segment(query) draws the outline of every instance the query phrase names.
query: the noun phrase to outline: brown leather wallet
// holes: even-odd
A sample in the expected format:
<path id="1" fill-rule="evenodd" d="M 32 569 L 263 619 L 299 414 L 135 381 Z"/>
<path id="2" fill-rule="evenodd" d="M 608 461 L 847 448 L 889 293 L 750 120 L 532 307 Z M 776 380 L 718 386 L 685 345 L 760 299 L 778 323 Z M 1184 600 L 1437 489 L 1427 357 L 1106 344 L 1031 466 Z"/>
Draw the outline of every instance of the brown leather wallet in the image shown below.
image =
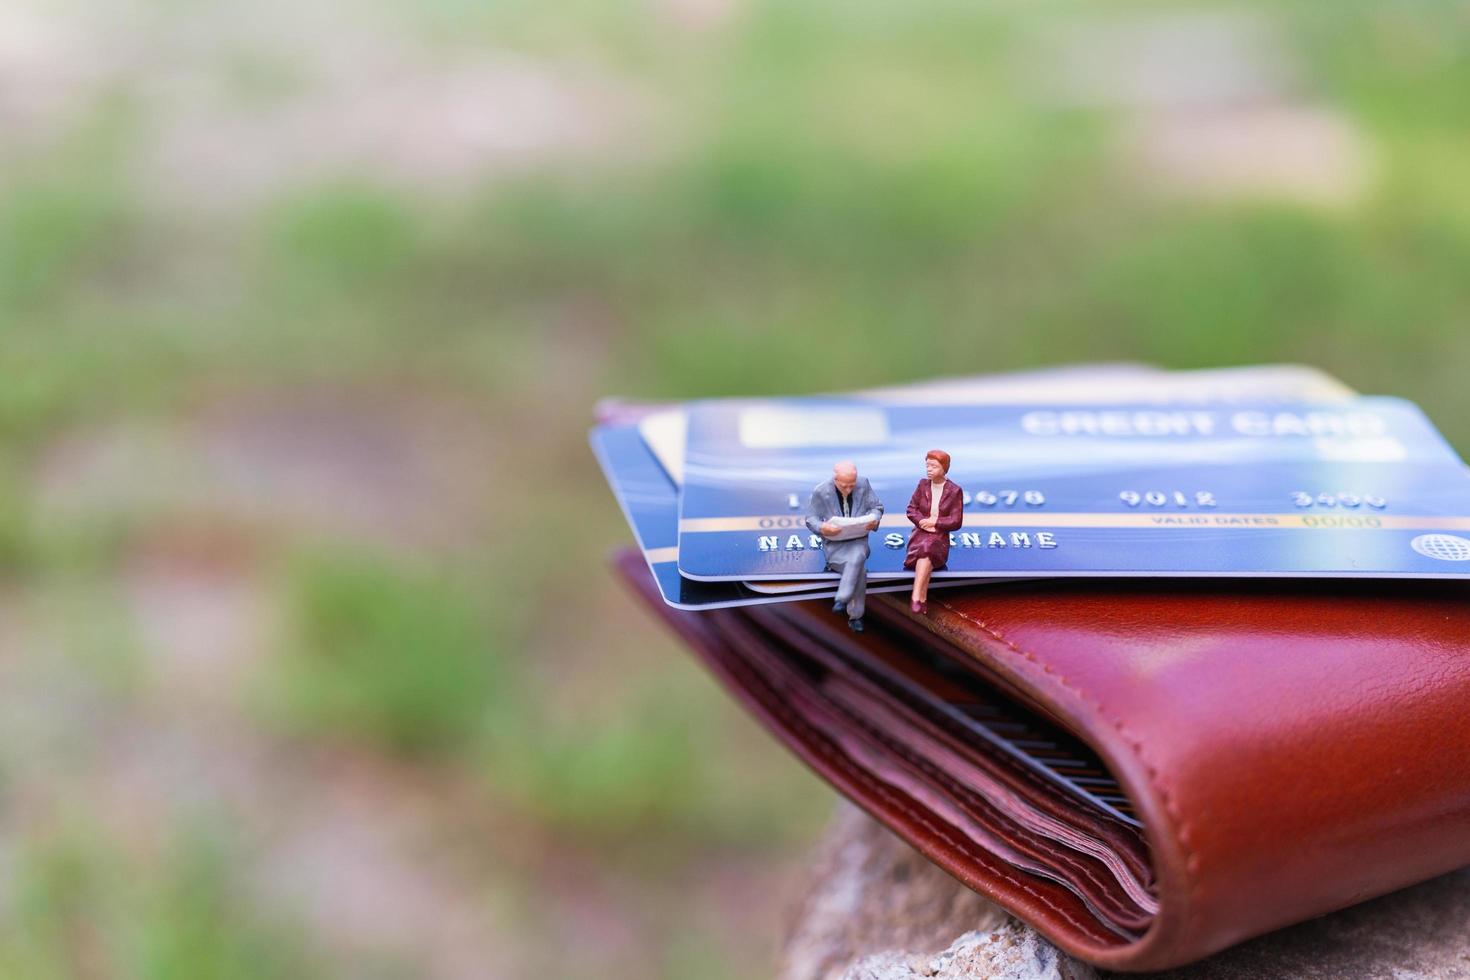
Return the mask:
<path id="1" fill-rule="evenodd" d="M 618 569 L 739 700 L 817 773 L 954 876 L 1038 929 L 1062 949 L 1107 969 L 1146 970 L 1182 965 L 1256 935 L 1470 864 L 1470 592 L 1458 583 L 1086 581 L 995 584 L 931 594 L 927 617 L 883 596 L 870 601 L 867 632 L 851 634 L 825 603 L 808 602 L 691 613 L 664 606 L 637 551 L 617 556 Z M 1102 808 L 1079 802 L 936 705 L 999 712 L 997 725 L 1052 726 L 1065 765 L 1097 778 Z"/>

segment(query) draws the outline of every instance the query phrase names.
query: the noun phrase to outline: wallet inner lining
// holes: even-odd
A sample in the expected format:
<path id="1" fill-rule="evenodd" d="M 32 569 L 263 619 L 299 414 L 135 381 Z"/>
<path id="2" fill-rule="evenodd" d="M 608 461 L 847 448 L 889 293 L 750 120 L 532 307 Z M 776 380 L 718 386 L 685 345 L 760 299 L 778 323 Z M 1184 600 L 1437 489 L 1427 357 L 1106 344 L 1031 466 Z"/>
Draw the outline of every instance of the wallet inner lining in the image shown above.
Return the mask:
<path id="1" fill-rule="evenodd" d="M 859 803 L 881 815 L 892 826 L 906 828 L 911 842 L 969 884 L 982 890 L 990 875 L 1009 884 L 1043 905 L 1092 942 L 1112 944 L 1131 941 L 1133 937 L 1113 929 L 1072 890 L 1013 866 L 965 833 L 954 834 L 957 828 L 900 787 L 881 781 L 871 767 L 845 753 L 835 733 L 817 726 L 790 698 L 791 682 L 752 662 L 745 654 L 733 654 L 731 637 L 721 635 L 730 621 L 721 617 L 721 628 L 712 627 L 713 639 L 705 635 L 701 649 L 709 661 L 785 739 L 788 745 Z M 715 621 L 717 613 L 702 618 Z"/>
<path id="2" fill-rule="evenodd" d="M 1000 699 L 972 675 L 936 673 L 908 638 L 880 627 L 857 639 L 831 614 L 813 613 L 811 603 L 796 603 L 779 612 L 772 607 L 744 611 L 734 633 L 759 630 L 759 638 L 731 636 L 805 718 L 817 724 L 842 752 L 874 777 L 899 790 L 1013 868 L 1055 883 L 1073 893 L 1102 926 L 1125 941 L 1137 938 L 1158 912 L 1147 848 L 1136 826 L 1041 777 L 952 716 L 953 703 L 992 704 Z M 898 683 L 891 662 L 896 650 L 908 649 L 908 684 Z M 1026 709 L 1008 703 L 1006 717 L 1014 719 Z M 926 691 L 920 681 L 928 681 L 940 694 Z M 1090 760 L 1098 771 L 1107 772 L 1095 757 Z M 799 634 L 781 626 L 785 623 L 798 626 Z"/>
<path id="3" fill-rule="evenodd" d="M 984 795 L 1001 797 L 1010 808 L 1025 807 L 1029 826 L 1103 861 L 1140 908 L 1154 908 L 1152 873 L 1147 848 L 1134 823 L 1115 820 L 1109 812 L 1094 812 L 1090 796 L 1074 797 L 1059 790 L 1059 783 L 1040 777 L 1036 768 L 1015 763 L 1012 744 L 997 738 L 952 709 L 951 705 L 909 678 L 897 676 L 875 653 L 876 640 L 853 644 L 845 627 L 832 625 L 828 616 L 806 617 L 808 627 L 821 623 L 833 655 L 843 659 L 825 683 L 836 697 L 861 715 L 888 717 L 887 730 L 922 757 L 939 760 L 965 784 L 981 783 Z M 993 691 L 976 689 L 974 678 L 968 678 L 971 690 L 957 692 L 952 686 L 942 693 L 970 704 L 1006 709 L 994 711 L 1032 739 L 1047 734 L 1044 727 L 1016 720 L 1025 709 L 1002 701 Z M 1069 834 L 1068 825 L 1081 825 L 1083 834 Z M 990 752 L 992 746 L 1003 746 L 1012 752 Z M 1093 760 L 1096 771 L 1105 772 L 1100 761 Z M 1039 744 L 1051 746 L 1057 743 L 1047 739 Z M 976 731 L 988 737 L 977 742 Z M 920 681 L 933 680 L 920 672 Z M 856 682 L 860 690 L 847 691 Z"/>
<path id="4" fill-rule="evenodd" d="M 1111 818 L 1141 832 L 1142 826 L 1131 801 L 1106 766 L 1088 745 L 1054 722 L 1019 702 L 975 668 L 970 657 L 934 634 L 901 618 L 890 619 L 882 612 L 877 629 L 859 641 L 814 604 L 792 605 L 792 622 L 809 629 L 817 627 L 839 653 L 876 678 L 897 695 L 921 699 L 944 724 L 961 729 L 963 738 L 984 740 L 1006 761 L 1015 762 L 1024 775 L 1040 775 L 1047 784 L 1084 802 L 1104 819 Z M 1141 841 L 1139 833 L 1124 831 L 1126 835 Z"/>

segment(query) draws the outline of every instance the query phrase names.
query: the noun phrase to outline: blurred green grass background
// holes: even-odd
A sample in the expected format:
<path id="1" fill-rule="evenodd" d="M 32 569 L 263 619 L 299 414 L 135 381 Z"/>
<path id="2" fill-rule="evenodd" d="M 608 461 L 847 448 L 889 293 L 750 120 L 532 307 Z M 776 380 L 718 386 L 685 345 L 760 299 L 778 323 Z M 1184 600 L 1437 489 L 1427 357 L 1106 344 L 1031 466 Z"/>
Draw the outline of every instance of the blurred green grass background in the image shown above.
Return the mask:
<path id="1" fill-rule="evenodd" d="M 819 391 L 1092 360 L 1140 360 L 1175 369 L 1276 361 L 1314 363 L 1363 391 L 1415 398 L 1458 446 L 1470 441 L 1470 275 L 1470 17 L 1452 3 L 1109 6 L 739 0 L 204 5 L 121 0 L 94 7 L 20 6 L 0 19 L 0 67 L 14 82 L 0 104 L 0 366 L 0 609 L 0 829 L 3 971 L 24 976 L 769 976 L 783 915 L 832 796 L 743 718 L 607 574 L 605 555 L 630 537 L 584 443 L 594 401 Z M 1220 150 L 1180 164 L 1170 148 L 1211 139 Z M 1102 75 L 1071 77 L 1100 50 Z"/>

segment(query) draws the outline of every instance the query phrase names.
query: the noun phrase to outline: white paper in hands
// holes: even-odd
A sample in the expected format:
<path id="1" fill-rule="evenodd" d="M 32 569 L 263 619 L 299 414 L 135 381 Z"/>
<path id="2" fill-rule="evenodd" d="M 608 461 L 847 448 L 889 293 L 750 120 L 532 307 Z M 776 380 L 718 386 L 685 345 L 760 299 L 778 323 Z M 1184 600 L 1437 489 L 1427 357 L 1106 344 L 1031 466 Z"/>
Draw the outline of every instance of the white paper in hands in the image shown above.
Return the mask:
<path id="1" fill-rule="evenodd" d="M 838 527 L 839 531 L 836 535 L 825 538 L 829 541 L 844 541 L 864 537 L 869 533 L 866 525 L 877 520 L 877 515 L 871 512 L 865 515 L 854 517 L 829 517 L 828 522 Z"/>

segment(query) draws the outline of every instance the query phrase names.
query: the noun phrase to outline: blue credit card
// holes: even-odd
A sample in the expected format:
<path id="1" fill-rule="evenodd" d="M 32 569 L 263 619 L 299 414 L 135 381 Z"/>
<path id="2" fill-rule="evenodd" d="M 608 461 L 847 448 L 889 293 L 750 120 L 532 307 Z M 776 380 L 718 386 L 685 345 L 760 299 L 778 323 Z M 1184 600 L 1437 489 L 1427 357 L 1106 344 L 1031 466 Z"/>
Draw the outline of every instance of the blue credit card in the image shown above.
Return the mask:
<path id="1" fill-rule="evenodd" d="M 886 506 L 886 517 L 870 539 L 869 576 L 900 575 L 912 525 L 904 514 L 930 448 L 944 449 L 954 458 L 949 478 L 967 491 L 963 526 L 951 535 L 948 564 L 937 576 L 1002 577 L 1087 575 L 1462 577 L 1470 571 L 1470 476 L 1456 454 L 1414 405 L 1393 398 L 1358 398 L 1319 404 L 1273 403 L 1181 407 L 1156 405 L 887 405 L 841 399 L 700 403 L 689 408 L 678 553 L 681 573 L 697 579 L 798 579 L 823 572 L 820 542 L 804 524 L 807 499 L 838 459 L 852 459 Z"/>
<path id="2" fill-rule="evenodd" d="M 949 378 L 823 397 L 912 405 L 1049 404 L 1077 405 L 1133 402 L 1177 406 L 1250 402 L 1323 402 L 1357 398 L 1357 394 L 1337 380 L 1311 367 L 1283 364 L 1173 372 L 1138 364 L 1085 364 L 999 374 Z M 686 436 L 685 406 L 671 406 L 642 414 L 638 420 L 643 438 L 674 483 L 682 486 Z"/>
<path id="3" fill-rule="evenodd" d="M 769 592 L 753 590 L 736 581 L 705 582 L 691 580 L 679 574 L 677 558 L 678 522 L 678 492 L 640 437 L 637 424 L 610 424 L 595 427 L 590 434 L 591 447 L 639 544 L 664 601 L 677 608 L 696 610 L 732 606 L 833 597 L 836 589 L 817 582 L 796 583 Z M 869 585 L 868 592 L 893 591 L 910 588 L 906 583 L 887 586 Z M 836 575 L 826 574 L 812 577 L 835 580 Z M 968 579 L 945 584 L 968 585 Z"/>
<path id="4" fill-rule="evenodd" d="M 834 596 L 835 592 L 819 580 L 837 577 L 828 573 L 807 579 L 709 583 L 680 578 L 677 569 L 677 528 L 685 426 L 683 406 L 641 404 L 609 398 L 600 403 L 596 415 L 607 424 L 590 434 L 592 449 L 638 541 L 665 601 L 678 608 L 697 609 Z M 984 396 L 994 399 L 1035 401 L 1046 392 L 1089 390 L 1100 394 L 1123 385 L 1161 397 L 1229 398 L 1242 392 L 1268 390 L 1283 397 L 1311 394 L 1324 398 L 1351 396 L 1351 391 L 1315 369 L 1286 365 L 1171 373 L 1141 364 L 1112 363 L 1064 366 L 988 375 L 944 378 L 856 394 L 851 397 L 897 397 L 917 403 L 945 403 Z M 642 453 L 631 444 L 626 428 L 637 425 L 644 445 Z M 867 591 L 899 591 L 909 586 L 870 584 Z M 966 581 L 951 581 L 937 586 L 964 585 Z"/>

